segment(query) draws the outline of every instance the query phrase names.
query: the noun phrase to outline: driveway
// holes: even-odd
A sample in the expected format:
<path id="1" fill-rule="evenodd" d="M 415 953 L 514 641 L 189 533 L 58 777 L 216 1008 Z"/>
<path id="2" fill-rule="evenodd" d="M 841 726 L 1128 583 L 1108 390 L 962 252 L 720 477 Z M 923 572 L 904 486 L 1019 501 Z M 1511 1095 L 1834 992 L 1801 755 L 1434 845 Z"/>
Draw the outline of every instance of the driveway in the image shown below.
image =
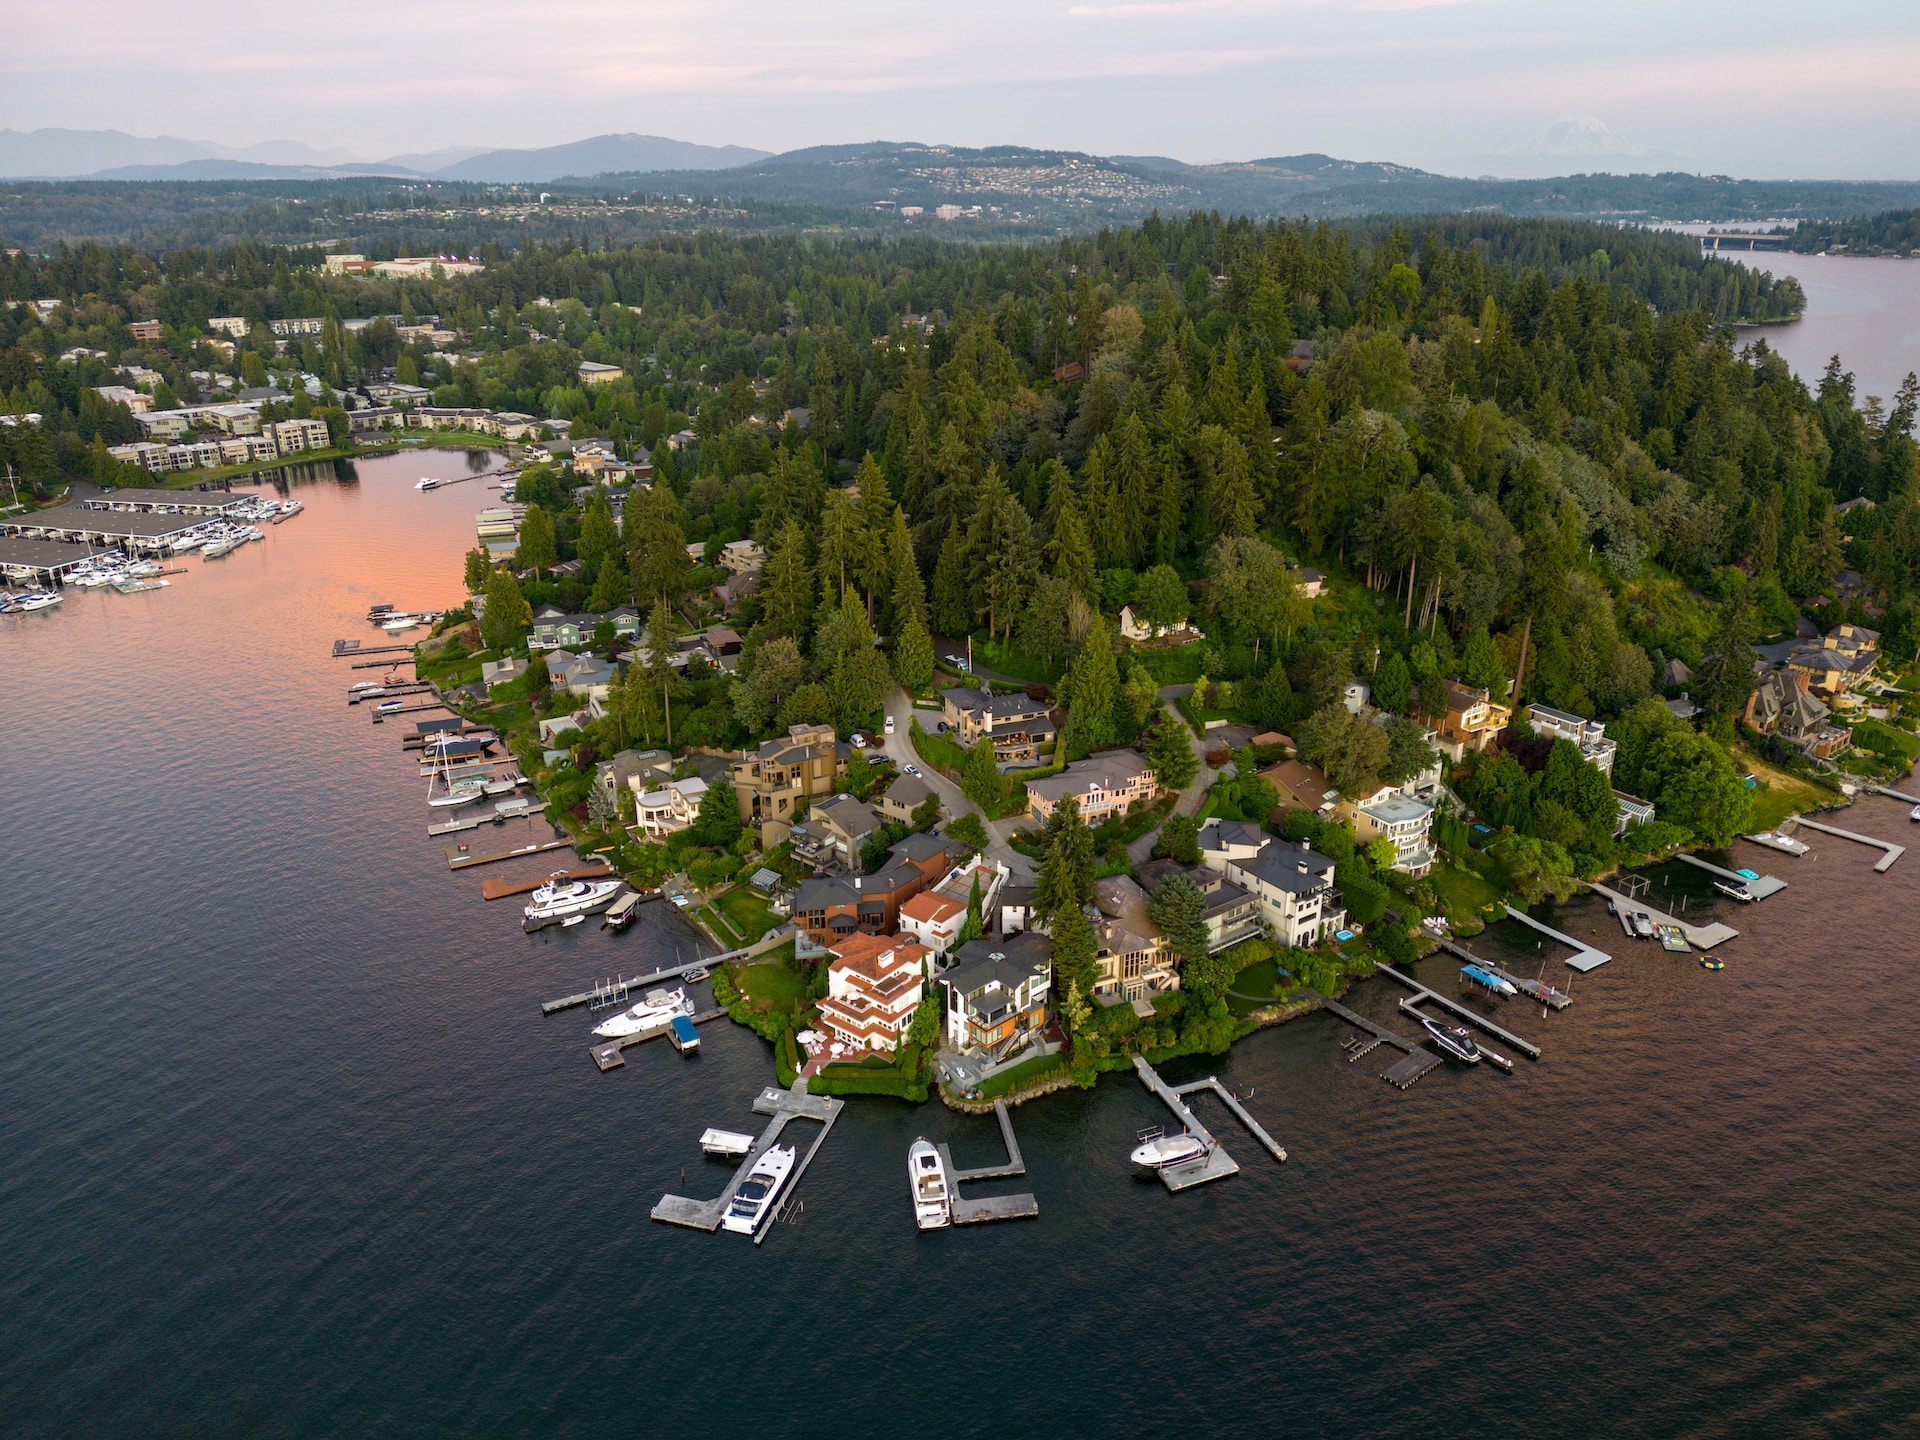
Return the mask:
<path id="1" fill-rule="evenodd" d="M 896 685 L 885 702 L 886 715 L 894 722 L 894 734 L 881 736 L 884 751 L 903 772 L 909 763 L 916 767 L 925 783 L 937 793 L 951 817 L 970 812 L 980 816 L 988 834 L 987 856 L 1010 869 L 1010 884 L 1031 885 L 1035 874 L 1034 862 L 1009 846 L 1005 838 L 1018 820 L 990 822 L 956 785 L 920 759 L 912 746 L 910 728 L 915 711 L 905 691 Z"/>
<path id="2" fill-rule="evenodd" d="M 1204 760 L 1205 743 L 1194 734 L 1184 718 L 1175 707 L 1174 701 L 1193 690 L 1192 684 L 1163 686 L 1159 692 L 1165 704 L 1168 715 L 1180 725 L 1199 764 L 1199 769 L 1192 784 L 1182 791 L 1174 806 L 1176 813 L 1193 815 L 1203 803 L 1206 791 L 1217 781 L 1221 772 L 1207 765 Z M 1128 846 L 1129 858 L 1137 865 L 1149 859 L 1158 835 L 1158 827 Z"/>

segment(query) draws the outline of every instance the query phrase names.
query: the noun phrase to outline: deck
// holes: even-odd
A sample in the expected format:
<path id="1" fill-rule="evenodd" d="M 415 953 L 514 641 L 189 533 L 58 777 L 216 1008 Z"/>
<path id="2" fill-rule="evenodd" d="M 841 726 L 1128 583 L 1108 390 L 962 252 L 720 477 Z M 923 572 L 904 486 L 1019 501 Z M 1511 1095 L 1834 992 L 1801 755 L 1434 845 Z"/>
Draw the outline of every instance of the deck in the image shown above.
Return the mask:
<path id="1" fill-rule="evenodd" d="M 1006 1164 L 962 1169 L 954 1166 L 949 1146 L 941 1144 L 934 1146 L 941 1164 L 949 1198 L 952 1223 L 956 1225 L 979 1223 L 1010 1219 L 1038 1217 L 1037 1199 L 1030 1193 L 986 1197 L 964 1198 L 958 1188 L 961 1182 L 1019 1176 L 1025 1173 L 1023 1157 L 1014 1134 L 1008 1110 L 1003 1100 L 995 1100 L 994 1107 L 1009 1157 Z"/>
<path id="2" fill-rule="evenodd" d="M 1515 1047 L 1532 1059 L 1539 1059 L 1541 1052 L 1538 1046 L 1505 1029 L 1478 1012 L 1432 990 L 1391 965 L 1380 965 L 1374 973 L 1386 976 L 1414 991 L 1421 997 L 1440 1006 L 1467 1023 Z"/>
<path id="3" fill-rule="evenodd" d="M 1348 1056 L 1349 1064 L 1384 1044 L 1405 1052 L 1380 1075 L 1382 1079 L 1404 1091 L 1424 1075 L 1442 1064 L 1441 1058 L 1418 1043 L 1360 1015 L 1342 1004 L 1328 1000 L 1321 1007 L 1369 1036 L 1369 1041 L 1350 1046 Z"/>
<path id="4" fill-rule="evenodd" d="M 1713 949 L 1737 937 L 1740 932 L 1723 923 L 1715 922 L 1706 926 L 1690 925 L 1680 918 L 1654 908 L 1643 899 L 1633 898 L 1597 882 L 1587 882 L 1590 889 L 1615 903 L 1624 922 L 1627 911 L 1637 911 L 1647 914 L 1656 926 L 1665 925 L 1677 927 L 1688 943 L 1703 951 Z"/>

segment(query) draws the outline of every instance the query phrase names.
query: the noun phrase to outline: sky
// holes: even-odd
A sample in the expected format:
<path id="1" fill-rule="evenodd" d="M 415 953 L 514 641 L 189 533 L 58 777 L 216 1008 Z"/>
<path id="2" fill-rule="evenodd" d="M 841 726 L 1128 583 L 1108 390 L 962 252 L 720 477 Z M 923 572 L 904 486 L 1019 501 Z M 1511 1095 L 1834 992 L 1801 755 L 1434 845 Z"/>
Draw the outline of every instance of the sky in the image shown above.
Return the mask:
<path id="1" fill-rule="evenodd" d="M 0 48 L 0 127 L 106 129 L 244 145 L 284 138 L 366 159 L 459 146 L 540 147 L 616 130 L 778 151 L 816 144 L 898 139 L 961 145 L 1016 144 L 1208 161 L 1316 152 L 1466 174 L 1518 175 L 1676 168 L 1759 178 L 1920 178 L 1920 4 L 1905 0 L 1233 0 L 763 0 L 418 0 L 402 5 L 340 0 L 315 8 L 217 0 L 158 6 L 150 0 L 6 1 L 8 42 Z"/>

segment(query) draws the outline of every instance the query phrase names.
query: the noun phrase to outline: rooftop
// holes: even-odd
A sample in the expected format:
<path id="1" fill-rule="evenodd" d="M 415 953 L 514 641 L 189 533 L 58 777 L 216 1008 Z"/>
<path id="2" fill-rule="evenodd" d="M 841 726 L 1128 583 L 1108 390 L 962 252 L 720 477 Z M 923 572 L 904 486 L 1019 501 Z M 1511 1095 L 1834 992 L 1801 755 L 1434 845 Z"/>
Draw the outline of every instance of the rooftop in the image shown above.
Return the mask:
<path id="1" fill-rule="evenodd" d="M 982 938 L 967 942 L 955 951 L 955 964 L 940 977 L 944 983 L 962 995 L 971 995 L 996 982 L 1010 990 L 1031 977 L 1046 977 L 1051 973 L 1052 943 L 1048 937 L 1029 931 L 1002 938 Z"/>

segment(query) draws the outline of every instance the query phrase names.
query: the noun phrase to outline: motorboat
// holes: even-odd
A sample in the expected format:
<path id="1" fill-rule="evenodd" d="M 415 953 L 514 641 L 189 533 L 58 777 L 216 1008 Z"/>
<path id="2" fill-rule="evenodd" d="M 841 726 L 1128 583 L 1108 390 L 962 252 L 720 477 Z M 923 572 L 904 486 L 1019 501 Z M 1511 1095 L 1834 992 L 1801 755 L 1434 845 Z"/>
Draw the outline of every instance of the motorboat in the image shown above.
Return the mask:
<path id="1" fill-rule="evenodd" d="M 1421 1016 L 1421 1024 L 1428 1034 L 1445 1052 L 1466 1063 L 1477 1064 L 1482 1057 L 1478 1048 L 1467 1029 L 1462 1026 L 1449 1025 L 1429 1017 Z"/>
<path id="2" fill-rule="evenodd" d="M 664 1026 L 676 1016 L 692 1014 L 693 1006 L 686 996 L 684 987 L 650 990 L 639 1003 L 602 1022 L 592 1033 L 605 1038 L 620 1038 Z"/>
<path id="3" fill-rule="evenodd" d="M 1518 995 L 1518 990 L 1513 984 L 1479 965 L 1470 963 L 1461 967 L 1462 975 L 1499 994 L 1510 997 Z"/>
<path id="4" fill-rule="evenodd" d="M 226 556 L 238 545 L 237 541 L 227 537 L 222 537 L 206 543 L 202 550 L 203 559 L 209 560 Z"/>
<path id="5" fill-rule="evenodd" d="M 155 590 L 168 587 L 170 583 L 167 579 L 139 578 L 128 577 L 114 582 L 114 587 L 120 594 L 131 594 Z"/>
<path id="6" fill-rule="evenodd" d="M 369 680 L 354 683 L 349 688 L 348 695 L 364 697 L 371 695 L 378 695 L 384 693 L 384 686 L 379 682 Z"/>
<path id="7" fill-rule="evenodd" d="M 583 915 L 574 915 L 567 918 L 561 922 L 563 928 L 575 926 L 584 923 L 586 917 Z"/>
<path id="8" fill-rule="evenodd" d="M 1635 934 L 1641 938 L 1654 938 L 1655 928 L 1651 916 L 1645 912 L 1634 912 L 1631 918 Z"/>
<path id="9" fill-rule="evenodd" d="M 710 1156 L 742 1160 L 750 1151 L 754 1142 L 753 1136 L 736 1132 L 731 1132 L 709 1127 L 701 1134 L 700 1141 L 704 1153 Z"/>
<path id="10" fill-rule="evenodd" d="M 558 874 L 535 890 L 524 912 L 529 930 L 562 919 L 570 915 L 596 913 L 607 908 L 622 887 L 621 880 L 593 881 L 575 881 Z"/>
<path id="11" fill-rule="evenodd" d="M 25 613 L 46 609 L 61 603 L 64 598 L 58 591 L 46 591 L 34 592 L 30 591 L 15 595 L 10 608 L 14 611 Z"/>
<path id="12" fill-rule="evenodd" d="M 698 983 L 709 978 L 710 971 L 705 966 L 697 966 L 685 972 L 683 979 L 690 983 Z"/>
<path id="13" fill-rule="evenodd" d="M 376 706 L 376 714 L 382 714 L 391 713 L 404 707 L 406 701 L 402 698 L 396 697 L 389 699 L 381 700 Z"/>
<path id="14" fill-rule="evenodd" d="M 753 1235 L 763 1226 L 793 1168 L 796 1157 L 796 1148 L 775 1146 L 767 1150 L 754 1163 L 747 1177 L 738 1188 L 722 1222 L 723 1228 L 731 1232 Z"/>
<path id="15" fill-rule="evenodd" d="M 1755 898 L 1744 882 L 1733 882 L 1716 879 L 1713 883 L 1715 890 L 1737 901 L 1744 903 L 1751 902 Z"/>
<path id="16" fill-rule="evenodd" d="M 404 631 L 416 627 L 420 622 L 415 616 L 404 614 L 397 614 L 379 622 L 379 628 L 390 633 Z"/>
<path id="17" fill-rule="evenodd" d="M 1164 1170 L 1202 1160 L 1208 1155 L 1208 1148 L 1205 1142 L 1193 1134 L 1167 1135 L 1157 1129 L 1140 1132 L 1137 1137 L 1141 1143 L 1131 1152 L 1130 1159 L 1136 1165 L 1153 1170 Z"/>
<path id="18" fill-rule="evenodd" d="M 416 484 L 414 488 L 419 491 L 430 491 L 437 488 L 443 481 L 433 477 L 422 477 Z"/>
<path id="19" fill-rule="evenodd" d="M 1806 844 L 1781 831 L 1771 831 L 1752 834 L 1745 837 L 1754 842 L 1798 857 L 1807 853 L 1809 848 Z M 1920 812 L 1920 806 L 1915 809 Z"/>
<path id="20" fill-rule="evenodd" d="M 485 793 L 490 796 L 509 794 L 519 787 L 528 783 L 525 777 L 517 773 L 514 773 L 483 781 Z"/>
<path id="21" fill-rule="evenodd" d="M 945 1228 L 951 1224 L 951 1202 L 944 1172 L 937 1150 L 926 1138 L 917 1138 L 909 1150 L 909 1167 L 910 1188 L 916 1226 L 922 1230 Z"/>

